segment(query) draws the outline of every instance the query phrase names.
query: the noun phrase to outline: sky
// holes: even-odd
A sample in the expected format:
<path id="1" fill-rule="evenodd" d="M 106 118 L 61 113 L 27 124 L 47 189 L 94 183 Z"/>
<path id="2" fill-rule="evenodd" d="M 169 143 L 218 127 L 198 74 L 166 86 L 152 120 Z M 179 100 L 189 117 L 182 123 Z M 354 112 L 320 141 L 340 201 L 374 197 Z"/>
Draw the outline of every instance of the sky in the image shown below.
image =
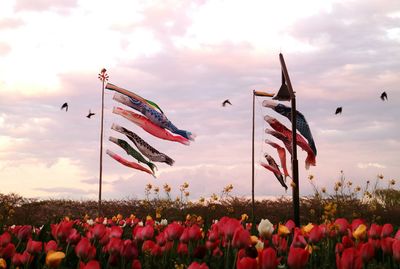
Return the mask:
<path id="1" fill-rule="evenodd" d="M 122 148 L 108 141 L 109 136 L 125 138 L 109 128 L 115 122 L 135 132 L 151 145 L 176 160 L 173 167 L 157 162 L 157 178 L 121 165 L 103 153 L 103 199 L 120 199 L 143 198 L 146 184 L 161 187 L 167 183 L 172 187 L 172 196 L 179 196 L 179 186 L 185 182 L 189 183 L 190 200 L 220 194 L 225 186 L 232 183 L 234 196 L 247 197 L 251 196 L 252 90 L 276 93 L 281 84 L 279 53 L 284 55 L 296 96 L 297 108 L 307 119 L 318 150 L 317 165 L 308 170 L 304 168 L 305 152 L 298 148 L 300 196 L 313 194 L 307 177 L 312 174 L 317 185 L 332 190 L 334 184 L 340 177 L 340 170 L 356 187 L 383 174 L 384 180 L 380 186 L 386 188 L 388 179 L 398 180 L 394 188 L 399 189 L 400 147 L 400 1 L 384 0 L 225 1 L 204 0 L 184 1 L 157 0 L 153 1 L 35 0 L 3 0 L 0 12 L 0 193 L 15 193 L 30 198 L 98 199 L 101 104 L 102 85 L 97 76 L 101 69 L 106 67 L 110 82 L 158 103 L 171 121 L 181 129 L 189 130 L 197 135 L 195 141 L 188 146 L 155 138 L 130 122 L 112 113 L 112 108 L 119 105 L 112 99 L 113 92 L 105 89 L 104 120 L 104 150 L 109 149 L 129 160 Z M 272 173 L 259 165 L 265 153 L 272 155 L 279 163 L 276 151 L 264 143 L 265 139 L 275 140 L 263 132 L 268 125 L 262 118 L 266 115 L 274 117 L 290 128 L 290 121 L 260 104 L 266 97 L 257 97 L 255 101 L 255 194 L 258 199 L 292 194 L 282 188 Z M 70 105 L 67 113 L 59 108 L 65 101 Z M 224 99 L 229 99 L 233 106 L 220 106 Z M 382 101 L 379 94 L 387 91 L 388 101 Z M 342 115 L 334 115 L 336 107 L 343 107 Z M 90 119 L 86 118 L 89 109 L 96 114 Z"/>

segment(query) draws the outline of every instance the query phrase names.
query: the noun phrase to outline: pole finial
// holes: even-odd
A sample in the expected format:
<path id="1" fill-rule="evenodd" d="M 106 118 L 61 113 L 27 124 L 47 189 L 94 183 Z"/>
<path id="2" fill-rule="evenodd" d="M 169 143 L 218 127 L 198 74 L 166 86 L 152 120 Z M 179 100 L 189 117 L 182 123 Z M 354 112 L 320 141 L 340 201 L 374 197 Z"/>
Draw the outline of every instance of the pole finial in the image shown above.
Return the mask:
<path id="1" fill-rule="evenodd" d="M 105 72 L 107 71 L 104 67 L 98 75 L 98 77 L 101 81 L 105 82 L 103 81 L 108 81 L 109 77 L 107 73 Z"/>

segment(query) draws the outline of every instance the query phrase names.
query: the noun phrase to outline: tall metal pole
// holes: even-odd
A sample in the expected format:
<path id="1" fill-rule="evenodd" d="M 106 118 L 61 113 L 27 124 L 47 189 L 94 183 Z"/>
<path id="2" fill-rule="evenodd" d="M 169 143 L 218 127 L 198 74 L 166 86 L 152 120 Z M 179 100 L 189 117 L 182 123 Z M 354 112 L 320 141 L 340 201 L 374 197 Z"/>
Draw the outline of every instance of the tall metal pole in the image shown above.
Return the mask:
<path id="1" fill-rule="evenodd" d="M 296 122 L 296 101 L 295 94 L 293 90 L 289 76 L 284 59 L 281 53 L 279 55 L 282 71 L 284 75 L 288 88 L 290 94 L 291 102 L 291 111 L 292 133 L 292 173 L 294 186 L 292 186 L 292 193 L 294 220 L 296 226 L 300 227 L 300 210 L 299 187 L 299 177 L 298 170 L 297 149 L 297 145 Z"/>
<path id="2" fill-rule="evenodd" d="M 103 155 L 102 157 L 103 149 L 103 132 L 104 112 L 104 95 L 105 83 L 108 79 L 108 75 L 106 74 L 106 70 L 107 69 L 103 68 L 98 76 L 98 77 L 102 82 L 102 95 L 101 116 L 101 120 L 100 141 L 100 146 L 99 175 L 99 188 L 98 209 L 98 216 L 101 216 L 101 204 L 102 184 L 102 165 Z"/>
<path id="3" fill-rule="evenodd" d="M 253 97 L 252 104 L 252 228 L 254 231 L 255 227 L 255 209 L 254 190 L 254 143 L 255 125 L 255 90 L 253 90 L 252 99 Z"/>

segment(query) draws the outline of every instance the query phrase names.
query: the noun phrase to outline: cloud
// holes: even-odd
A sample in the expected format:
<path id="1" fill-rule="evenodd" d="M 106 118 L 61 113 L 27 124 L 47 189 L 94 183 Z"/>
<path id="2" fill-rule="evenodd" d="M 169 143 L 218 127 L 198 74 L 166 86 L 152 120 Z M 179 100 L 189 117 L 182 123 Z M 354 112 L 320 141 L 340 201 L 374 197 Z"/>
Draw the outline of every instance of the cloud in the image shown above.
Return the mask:
<path id="1" fill-rule="evenodd" d="M 371 167 L 378 168 L 386 168 L 386 166 L 378 163 L 359 163 L 358 162 L 357 167 L 363 169 Z"/>
<path id="2" fill-rule="evenodd" d="M 27 0 L 16 0 L 15 7 L 15 11 L 40 11 L 53 10 L 60 13 L 64 13 L 65 12 L 69 9 L 73 8 L 77 6 L 77 0 L 37 0 L 33 1 Z"/>
<path id="3" fill-rule="evenodd" d="M 22 20 L 17 18 L 5 18 L 0 20 L 0 32 L 1 30 L 10 29 L 14 29 L 20 27 L 26 23 Z"/>
<path id="4" fill-rule="evenodd" d="M 12 48 L 11 50 L 11 46 L 6 43 L 0 42 L 0 56 L 2 56 L 6 55 L 11 52 Z"/>

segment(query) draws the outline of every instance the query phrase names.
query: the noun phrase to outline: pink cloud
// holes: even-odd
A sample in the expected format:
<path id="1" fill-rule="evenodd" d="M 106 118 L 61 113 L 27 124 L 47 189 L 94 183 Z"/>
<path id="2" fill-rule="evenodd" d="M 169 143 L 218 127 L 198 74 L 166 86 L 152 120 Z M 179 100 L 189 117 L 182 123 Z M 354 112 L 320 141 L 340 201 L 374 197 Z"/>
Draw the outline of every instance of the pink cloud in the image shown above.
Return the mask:
<path id="1" fill-rule="evenodd" d="M 11 51 L 11 47 L 8 44 L 4 43 L 0 43 L 0 55 L 2 56 L 7 54 Z"/>
<path id="2" fill-rule="evenodd" d="M 0 30 L 4 29 L 17 28 L 23 25 L 25 23 L 20 19 L 10 18 L 0 19 Z"/>
<path id="3" fill-rule="evenodd" d="M 43 11 L 51 9 L 53 10 L 60 11 L 71 8 L 75 7 L 77 4 L 77 0 L 38 0 L 34 1 L 28 0 L 17 0 L 15 6 L 15 11 Z"/>

